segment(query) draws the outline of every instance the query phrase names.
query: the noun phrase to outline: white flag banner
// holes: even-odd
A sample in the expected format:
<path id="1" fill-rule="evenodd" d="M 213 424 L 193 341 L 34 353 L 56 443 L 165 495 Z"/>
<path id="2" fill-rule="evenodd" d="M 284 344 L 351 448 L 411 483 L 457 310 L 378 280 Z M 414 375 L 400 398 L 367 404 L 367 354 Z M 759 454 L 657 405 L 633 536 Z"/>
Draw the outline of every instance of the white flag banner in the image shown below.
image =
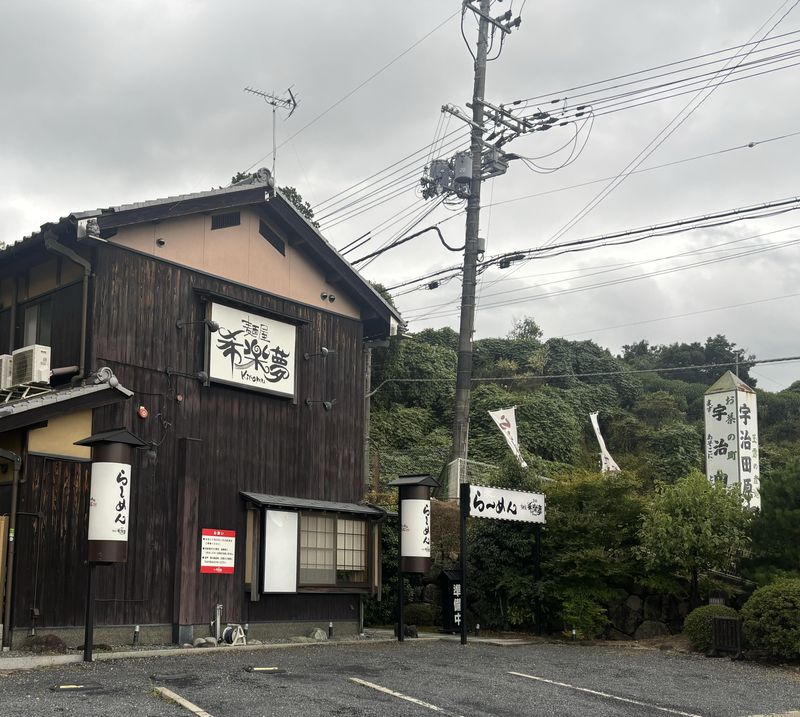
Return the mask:
<path id="1" fill-rule="evenodd" d="M 601 450 L 601 472 L 621 471 L 619 467 L 611 456 L 607 449 L 605 442 L 601 434 L 598 422 L 598 412 L 590 413 L 590 419 Z"/>
<path id="2" fill-rule="evenodd" d="M 503 434 L 508 444 L 522 468 L 529 468 L 523 458 L 519 447 L 515 411 L 516 406 L 506 409 L 501 409 L 494 411 L 487 411 Z"/>

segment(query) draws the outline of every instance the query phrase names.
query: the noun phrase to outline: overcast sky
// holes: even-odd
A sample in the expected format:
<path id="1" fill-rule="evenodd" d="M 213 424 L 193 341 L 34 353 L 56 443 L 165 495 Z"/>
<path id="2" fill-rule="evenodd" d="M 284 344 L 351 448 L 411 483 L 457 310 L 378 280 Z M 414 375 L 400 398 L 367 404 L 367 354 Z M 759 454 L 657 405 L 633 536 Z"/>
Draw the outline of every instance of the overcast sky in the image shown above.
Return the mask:
<path id="1" fill-rule="evenodd" d="M 459 5 L 455 0 L 350 0 L 346 2 L 181 1 L 55 2 L 1 0 L 0 15 L 0 239 L 10 243 L 69 212 L 201 190 L 227 184 L 236 171 L 271 164 L 271 114 L 264 102 L 242 91 L 246 85 L 281 94 L 291 85 L 301 101 L 291 119 L 278 114 L 277 184 L 295 186 L 317 210 L 326 237 L 340 249 L 370 230 L 374 239 L 347 257 L 353 259 L 393 239 L 437 223 L 451 246 L 463 244 L 464 218 L 457 208 L 440 207 L 413 228 L 410 224 L 428 205 L 411 184 L 429 155 L 423 151 L 408 167 L 400 161 L 442 137 L 442 104 L 465 106 L 472 94 L 472 59 L 461 35 Z M 800 213 L 792 213 L 485 271 L 479 291 L 476 337 L 506 335 L 515 317 L 533 316 L 549 337 L 589 338 L 615 352 L 641 338 L 655 344 L 697 340 L 720 333 L 761 358 L 800 355 L 798 248 Z M 642 163 L 642 168 L 711 155 L 632 175 L 558 241 L 567 241 L 795 196 L 800 135 L 800 119 L 796 35 L 757 47 L 748 60 L 782 54 L 782 58 L 753 70 L 765 74 L 720 86 Z M 774 15 L 758 37 L 794 5 L 795 0 L 672 0 L 666 4 L 638 0 L 496 1 L 491 12 L 522 11 L 522 23 L 488 67 L 486 100 L 498 104 L 531 97 L 571 98 L 574 87 L 744 44 Z M 542 175 L 515 160 L 506 175 L 484 182 L 480 234 L 487 240 L 487 255 L 538 246 L 549 240 L 607 185 L 599 180 L 620 173 L 695 95 L 684 95 L 596 117 L 582 153 L 568 167 Z M 364 266 L 365 277 L 390 286 L 459 262 L 430 232 Z M 432 290 L 413 291 L 396 299 L 412 330 L 458 325 L 459 279 Z M 574 125 L 520 137 L 504 149 L 528 157 L 544 155 L 571 141 Z M 800 362 L 753 369 L 762 389 L 779 390 L 800 377 Z M 782 35 L 800 30 L 800 7 L 790 11 L 771 34 Z M 390 166 L 399 171 L 380 185 L 383 173 L 344 198 L 335 195 Z M 462 28 L 474 50 L 477 23 L 468 11 Z M 569 147 L 540 162 L 556 168 L 568 157 Z M 466 136 L 465 124 L 445 118 L 446 131 Z M 563 292 L 619 279 L 629 280 L 610 286 Z M 387 202 L 385 186 L 395 187 L 400 195 Z M 686 74 L 719 70 L 719 63 Z M 705 266 L 678 269 L 703 260 Z"/>

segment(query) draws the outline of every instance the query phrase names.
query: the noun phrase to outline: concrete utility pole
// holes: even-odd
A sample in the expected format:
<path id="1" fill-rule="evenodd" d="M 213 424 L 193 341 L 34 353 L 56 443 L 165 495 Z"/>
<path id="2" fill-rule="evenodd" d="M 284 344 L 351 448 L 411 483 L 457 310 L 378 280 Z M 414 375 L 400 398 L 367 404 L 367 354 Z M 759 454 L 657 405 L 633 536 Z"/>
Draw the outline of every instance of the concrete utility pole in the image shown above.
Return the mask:
<path id="1" fill-rule="evenodd" d="M 456 461 L 460 484 L 462 467 L 466 468 L 468 441 L 472 367 L 472 344 L 474 329 L 479 224 L 482 175 L 482 158 L 484 127 L 484 100 L 486 77 L 490 0 L 480 0 L 479 29 L 476 57 L 474 65 L 474 85 L 472 103 L 472 124 L 471 141 L 472 167 L 470 189 L 467 206 L 465 244 L 456 387 L 451 461 Z"/>

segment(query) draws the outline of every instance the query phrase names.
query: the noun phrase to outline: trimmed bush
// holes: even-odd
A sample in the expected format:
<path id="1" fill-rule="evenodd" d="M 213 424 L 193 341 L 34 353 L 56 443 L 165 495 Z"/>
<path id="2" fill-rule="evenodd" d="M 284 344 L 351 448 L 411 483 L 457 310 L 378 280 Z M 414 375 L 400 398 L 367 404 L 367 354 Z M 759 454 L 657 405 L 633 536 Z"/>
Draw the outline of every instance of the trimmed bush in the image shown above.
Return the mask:
<path id="1" fill-rule="evenodd" d="M 713 618 L 717 616 L 724 617 L 737 617 L 736 609 L 722 605 L 706 605 L 697 608 L 690 613 L 684 621 L 683 632 L 688 637 L 693 649 L 702 652 L 708 652 L 712 647 L 713 632 L 712 634 Z"/>
<path id="2" fill-rule="evenodd" d="M 569 635 L 573 628 L 576 632 L 576 636 L 580 639 L 595 639 L 602 634 L 609 622 L 606 609 L 586 594 L 577 593 L 573 595 L 563 603 L 562 616 L 567 628 L 564 633 Z"/>
<path id="3" fill-rule="evenodd" d="M 404 606 L 404 621 L 406 625 L 427 626 L 434 626 L 436 623 L 436 609 L 432 605 L 425 603 L 413 603 Z"/>
<path id="4" fill-rule="evenodd" d="M 795 659 L 800 657 L 800 579 L 787 579 L 774 582 L 755 591 L 742 608 L 744 635 L 750 646 L 756 649 L 766 650 L 771 656 L 786 659 Z"/>

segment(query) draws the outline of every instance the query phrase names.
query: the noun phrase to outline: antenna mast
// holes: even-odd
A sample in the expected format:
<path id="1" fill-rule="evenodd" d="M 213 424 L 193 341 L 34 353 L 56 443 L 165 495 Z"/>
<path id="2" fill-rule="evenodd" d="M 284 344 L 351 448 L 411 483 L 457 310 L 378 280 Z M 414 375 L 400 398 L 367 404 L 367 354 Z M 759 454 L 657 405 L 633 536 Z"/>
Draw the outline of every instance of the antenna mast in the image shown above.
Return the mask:
<path id="1" fill-rule="evenodd" d="M 270 93 L 249 87 L 245 87 L 244 91 L 262 98 L 268 104 L 272 106 L 272 137 L 273 141 L 272 160 L 272 174 L 273 182 L 275 182 L 276 171 L 275 167 L 276 163 L 276 154 L 277 150 L 276 141 L 276 111 L 278 107 L 285 109 L 289 109 L 289 113 L 287 117 L 291 117 L 297 106 L 297 102 L 290 86 L 287 90 L 289 98 L 276 96 L 274 93 Z"/>

